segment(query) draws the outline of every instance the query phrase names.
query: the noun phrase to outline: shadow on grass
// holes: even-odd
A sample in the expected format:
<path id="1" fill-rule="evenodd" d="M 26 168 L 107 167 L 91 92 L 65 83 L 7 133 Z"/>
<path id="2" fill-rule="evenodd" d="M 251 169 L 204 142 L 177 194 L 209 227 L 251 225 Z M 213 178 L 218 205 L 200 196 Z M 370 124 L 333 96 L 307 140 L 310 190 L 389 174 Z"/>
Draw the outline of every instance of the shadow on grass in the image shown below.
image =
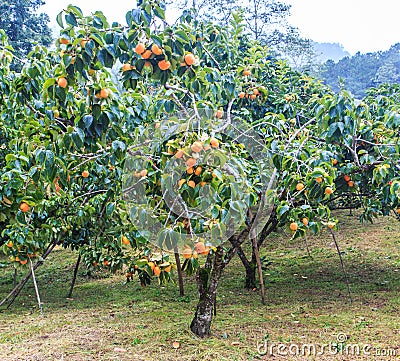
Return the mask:
<path id="1" fill-rule="evenodd" d="M 126 283 L 123 275 L 110 275 L 106 273 L 98 273 L 96 278 L 85 276 L 86 272 L 83 265 L 79 273 L 72 300 L 66 299 L 72 276 L 74 255 L 67 251 L 56 251 L 49 263 L 40 267 L 36 273 L 42 300 L 47 308 L 54 310 L 68 308 L 84 309 L 97 307 L 101 304 L 132 307 L 136 303 L 151 309 L 164 302 L 173 303 L 195 303 L 197 295 L 196 288 L 193 278 L 187 278 L 185 283 L 186 297 L 181 299 L 176 285 L 159 286 L 156 282 L 143 289 L 137 281 Z M 277 306 L 282 304 L 307 302 L 317 304 L 327 302 L 349 302 L 346 280 L 336 255 L 314 250 L 314 260 L 304 256 L 294 257 L 297 252 L 270 256 L 270 264 L 264 274 L 268 304 Z M 363 260 L 359 258 L 354 259 L 345 254 L 344 256 L 353 300 L 363 302 L 383 302 L 383 298 L 393 297 L 400 292 L 399 273 L 387 260 Z M 219 298 L 225 304 L 239 304 L 243 302 L 259 305 L 260 299 L 257 291 L 247 291 L 243 289 L 244 273 L 239 262 L 236 258 L 224 274 L 219 290 Z M 28 283 L 10 310 L 15 313 L 22 309 L 37 307 L 32 281 Z M 12 287 L 12 273 L 10 269 L 0 279 L 0 296 L 3 297 Z M 59 258 L 64 258 L 65 265 L 61 268 L 56 267 Z M 230 297 L 233 293 L 238 297 Z"/>

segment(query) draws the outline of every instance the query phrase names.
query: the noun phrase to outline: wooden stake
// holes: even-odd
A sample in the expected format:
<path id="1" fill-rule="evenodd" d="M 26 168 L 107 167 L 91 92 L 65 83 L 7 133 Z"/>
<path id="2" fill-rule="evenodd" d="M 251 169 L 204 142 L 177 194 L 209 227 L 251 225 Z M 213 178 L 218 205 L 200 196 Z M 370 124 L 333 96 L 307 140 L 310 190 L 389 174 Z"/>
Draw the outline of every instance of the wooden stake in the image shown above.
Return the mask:
<path id="1" fill-rule="evenodd" d="M 256 259 L 259 277 L 259 279 L 261 290 L 262 302 L 265 306 L 266 302 L 265 293 L 265 289 L 263 277 L 261 262 L 259 254 L 259 251 L 257 241 L 255 237 L 252 238 L 253 248 L 254 254 Z"/>
<path id="2" fill-rule="evenodd" d="M 178 277 L 179 289 L 181 298 L 182 297 L 184 296 L 184 287 L 182 269 L 180 260 L 178 247 L 175 247 L 174 250 L 175 259 L 177 268 Z"/>
<path id="3" fill-rule="evenodd" d="M 77 274 L 81 259 L 81 254 L 79 254 L 75 267 L 73 275 L 73 278 L 71 283 L 70 290 L 68 294 L 67 298 L 71 298 L 72 296 L 73 291 L 76 280 Z"/>
<path id="4" fill-rule="evenodd" d="M 336 238 L 334 233 L 331 228 L 330 231 L 330 232 L 335 244 L 339 257 L 341 264 L 342 270 L 344 274 L 346 283 L 347 285 L 348 294 L 350 299 L 350 303 L 352 303 L 352 298 L 351 294 L 349 281 L 348 277 L 341 254 L 338 243 L 337 244 Z"/>
<path id="5" fill-rule="evenodd" d="M 31 258 L 29 258 L 31 269 L 31 273 L 33 281 L 36 294 L 39 307 L 40 313 L 43 314 L 43 310 L 42 305 L 38 288 L 35 276 L 33 264 L 31 260 Z"/>
<path id="6" fill-rule="evenodd" d="M 31 276 L 32 272 L 31 273 L 31 269 L 24 277 L 14 288 L 0 303 L 0 307 L 3 306 L 11 297 L 11 299 L 7 307 L 7 309 L 11 306 Z M 40 266 L 46 258 L 52 251 L 57 244 L 58 244 L 58 239 L 57 241 L 50 244 L 42 257 L 42 260 L 37 262 L 34 266 L 34 270 Z"/>

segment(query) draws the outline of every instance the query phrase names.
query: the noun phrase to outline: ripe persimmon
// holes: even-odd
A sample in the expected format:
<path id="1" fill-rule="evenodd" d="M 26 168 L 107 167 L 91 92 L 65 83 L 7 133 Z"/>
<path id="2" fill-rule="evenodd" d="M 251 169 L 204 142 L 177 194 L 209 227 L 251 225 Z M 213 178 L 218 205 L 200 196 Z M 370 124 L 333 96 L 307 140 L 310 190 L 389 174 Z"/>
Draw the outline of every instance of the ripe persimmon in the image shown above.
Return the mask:
<path id="1" fill-rule="evenodd" d="M 164 71 L 169 69 L 171 67 L 171 63 L 170 62 L 165 60 L 162 60 L 158 62 L 158 67 L 162 70 Z"/>
<path id="2" fill-rule="evenodd" d="M 175 152 L 175 157 L 178 158 L 182 158 L 184 154 L 184 151 L 182 149 L 178 149 L 176 153 Z"/>
<path id="3" fill-rule="evenodd" d="M 161 273 L 161 268 L 157 266 L 155 266 L 153 270 L 155 276 L 158 277 Z"/>
<path id="4" fill-rule="evenodd" d="M 215 138 L 211 138 L 210 140 L 210 144 L 212 148 L 218 148 L 219 146 L 219 141 Z"/>
<path id="5" fill-rule="evenodd" d="M 193 65 L 195 61 L 195 58 L 193 54 L 191 53 L 189 53 L 185 55 L 184 58 L 185 63 L 189 66 Z"/>
<path id="6" fill-rule="evenodd" d="M 69 39 L 63 38 L 59 38 L 59 43 L 65 45 L 69 44 L 70 40 L 69 42 Z"/>
<path id="7" fill-rule="evenodd" d="M 89 177 L 89 173 L 86 169 L 85 171 L 83 171 L 81 175 L 82 175 L 83 178 L 88 178 Z"/>
<path id="8" fill-rule="evenodd" d="M 68 84 L 67 79 L 64 77 L 60 77 L 59 79 L 58 77 L 57 84 L 57 85 L 61 87 L 62 88 L 66 88 Z"/>
<path id="9" fill-rule="evenodd" d="M 222 118 L 224 114 L 223 110 L 220 110 L 220 109 L 216 111 L 215 116 L 216 118 L 220 119 Z"/>
<path id="10" fill-rule="evenodd" d="M 168 266 L 163 270 L 168 273 L 171 271 L 172 267 L 170 264 L 169 266 Z"/>
<path id="11" fill-rule="evenodd" d="M 109 93 L 108 89 L 102 88 L 99 93 L 99 97 L 103 99 L 106 99 L 109 95 Z"/>
<path id="12" fill-rule="evenodd" d="M 204 253 L 206 249 L 204 243 L 202 242 L 197 242 L 194 246 L 195 249 L 198 254 L 203 254 L 203 251 Z"/>
<path id="13" fill-rule="evenodd" d="M 20 208 L 21 212 L 25 213 L 29 211 L 30 210 L 30 206 L 25 202 L 21 202 L 20 207 L 19 205 L 19 210 Z"/>
<path id="14" fill-rule="evenodd" d="M 188 158 L 186 161 L 186 165 L 189 167 L 193 167 L 196 163 L 196 159 L 192 158 Z"/>
<path id="15" fill-rule="evenodd" d="M 327 227 L 330 229 L 334 228 L 335 224 L 336 226 L 335 222 L 331 222 L 331 221 L 327 223 Z"/>
<path id="16" fill-rule="evenodd" d="M 151 48 L 152 53 L 154 53 L 156 55 L 160 55 L 164 52 L 163 51 L 157 44 L 153 44 Z"/>
<path id="17" fill-rule="evenodd" d="M 135 48 L 135 52 L 138 54 L 142 54 L 146 49 L 145 45 L 142 43 L 138 43 Z"/>
<path id="18" fill-rule="evenodd" d="M 203 146 L 201 142 L 197 141 L 195 141 L 191 146 L 191 150 L 196 153 L 200 152 L 203 148 Z"/>
<path id="19" fill-rule="evenodd" d="M 150 50 L 145 50 L 141 55 L 143 59 L 149 59 L 151 57 L 152 53 Z"/>
<path id="20" fill-rule="evenodd" d="M 123 72 L 130 71 L 132 68 L 131 64 L 127 63 L 125 64 L 123 64 L 122 69 Z"/>
<path id="21" fill-rule="evenodd" d="M 188 259 L 192 257 L 192 250 L 189 248 L 185 248 L 183 252 L 183 257 L 186 259 Z"/>
<path id="22" fill-rule="evenodd" d="M 293 231 L 296 231 L 298 228 L 298 224 L 296 222 L 292 222 L 290 225 L 290 229 Z"/>

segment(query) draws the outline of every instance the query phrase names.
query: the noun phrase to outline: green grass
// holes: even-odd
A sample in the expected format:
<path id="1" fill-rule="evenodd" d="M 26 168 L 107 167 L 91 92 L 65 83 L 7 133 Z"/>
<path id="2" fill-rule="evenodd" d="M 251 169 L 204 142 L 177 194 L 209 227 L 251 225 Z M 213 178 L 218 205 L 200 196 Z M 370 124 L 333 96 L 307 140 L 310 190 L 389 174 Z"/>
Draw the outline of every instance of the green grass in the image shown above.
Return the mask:
<path id="1" fill-rule="evenodd" d="M 196 360 L 262 360 L 270 357 L 258 355 L 257 346 L 268 335 L 270 342 L 300 345 L 314 343 L 319 345 L 334 342 L 340 332 L 348 336 L 347 344 L 370 344 L 375 347 L 395 349 L 400 357 L 400 278 L 400 223 L 393 218 L 381 218 L 374 224 L 360 225 L 357 216 L 349 217 L 346 212 L 341 212 L 337 235 L 350 281 L 353 303 L 349 302 L 345 280 L 334 245 L 328 232 L 308 238 L 310 257 L 307 252 L 304 240 L 293 240 L 282 232 L 270 236 L 260 253 L 271 263 L 265 273 L 267 293 L 267 306 L 262 306 L 259 292 L 243 290 L 244 273 L 238 258 L 234 259 L 223 276 L 217 298 L 218 312 L 212 327 L 213 336 L 203 341 L 192 335 L 188 327 L 192 318 L 197 299 L 196 289 L 193 278 L 187 278 L 185 283 L 186 297 L 181 298 L 176 285 L 159 286 L 155 283 L 143 290 L 138 282 L 126 283 L 123 274 L 112 275 L 100 274 L 89 277 L 82 266 L 72 299 L 66 299 L 76 257 L 74 252 L 57 249 L 37 272 L 37 279 L 45 311 L 43 316 L 39 314 L 32 282 L 28 284 L 11 308 L 0 313 L 0 356 L 1 361 L 16 360 Z M 1 270 L 0 285 L 0 299 L 12 289 L 12 269 Z M 376 359 L 391 360 L 396 357 L 326 355 L 315 359 L 338 360 Z M 273 359 L 309 360 L 313 357 L 277 356 Z M 180 348 L 176 350 L 171 346 L 174 340 L 180 341 Z"/>

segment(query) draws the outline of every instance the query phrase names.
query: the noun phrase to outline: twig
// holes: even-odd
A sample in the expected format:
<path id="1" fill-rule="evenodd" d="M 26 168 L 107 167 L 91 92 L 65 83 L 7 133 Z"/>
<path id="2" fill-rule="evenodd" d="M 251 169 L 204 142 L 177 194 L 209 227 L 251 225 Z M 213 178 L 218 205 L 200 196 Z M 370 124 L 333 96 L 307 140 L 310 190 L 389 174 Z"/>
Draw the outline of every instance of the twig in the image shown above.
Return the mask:
<path id="1" fill-rule="evenodd" d="M 226 114 L 227 114 L 227 118 L 225 123 L 221 127 L 217 129 L 212 131 L 211 135 L 213 136 L 215 133 L 219 133 L 221 132 L 228 127 L 231 123 L 231 111 L 233 103 L 235 99 L 231 99 L 228 104 Z"/>
<path id="2" fill-rule="evenodd" d="M 358 142 L 362 142 L 375 146 L 382 146 L 395 147 L 396 145 L 397 144 L 392 144 L 388 143 L 390 144 L 375 143 L 359 138 L 357 138 L 356 141 Z"/>
<path id="3" fill-rule="evenodd" d="M 186 108 L 180 101 L 177 96 L 173 93 L 170 94 L 170 95 L 186 116 L 189 117 L 189 114 Z M 168 90 L 176 90 L 184 93 L 185 95 L 189 93 L 189 91 L 179 87 L 170 85 L 170 84 L 167 83 L 163 86 Z"/>
<path id="4" fill-rule="evenodd" d="M 294 133 L 288 140 L 287 143 L 289 144 L 296 138 L 299 133 L 309 125 L 315 121 L 315 118 L 312 118 L 304 124 L 296 131 Z"/>
<path id="5" fill-rule="evenodd" d="M 305 241 L 306 247 L 308 255 L 310 258 L 313 258 L 310 252 L 308 241 L 306 233 L 304 237 Z"/>
<path id="6" fill-rule="evenodd" d="M 40 116 L 41 118 L 45 118 L 45 114 L 41 113 L 41 112 L 34 108 L 28 103 L 26 103 L 27 107 L 36 114 Z M 65 130 L 67 130 L 67 126 L 62 122 L 65 121 L 71 122 L 68 120 L 63 118 L 55 117 L 54 118 L 57 123 L 63 126 Z"/>
<path id="7" fill-rule="evenodd" d="M 75 199 L 76 199 L 88 196 L 98 194 L 105 193 L 109 190 L 96 190 L 98 191 L 94 191 L 88 192 L 86 193 L 75 197 Z"/>
<path id="8" fill-rule="evenodd" d="M 4 50 L 8 51 L 12 53 L 13 59 L 15 59 L 24 64 L 28 63 L 27 62 L 27 60 L 25 60 L 16 56 L 13 51 L 15 51 L 14 49 L 12 50 L 8 49 L 5 47 L 1 45 L 0 44 L 0 49 L 3 50 Z"/>
<path id="9" fill-rule="evenodd" d="M 204 45 L 202 46 L 205 51 L 210 58 L 212 59 L 215 64 L 216 68 L 220 71 L 221 71 L 221 68 L 218 62 L 215 58 Z"/>

